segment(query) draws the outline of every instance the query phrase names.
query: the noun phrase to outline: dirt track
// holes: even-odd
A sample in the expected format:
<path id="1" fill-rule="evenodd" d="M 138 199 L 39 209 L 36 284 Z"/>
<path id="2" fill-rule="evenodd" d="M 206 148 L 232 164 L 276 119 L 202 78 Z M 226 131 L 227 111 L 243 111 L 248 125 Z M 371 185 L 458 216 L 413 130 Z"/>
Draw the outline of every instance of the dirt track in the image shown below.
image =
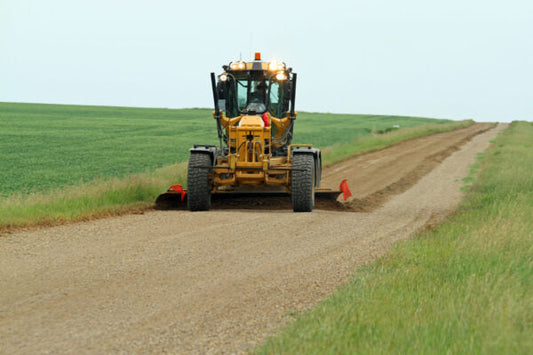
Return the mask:
<path id="1" fill-rule="evenodd" d="M 488 130 L 491 125 L 477 124 L 469 128 L 412 140 L 382 151 L 364 155 L 328 168 L 324 173 L 323 185 L 337 187 L 340 180 L 347 178 L 355 197 L 339 212 L 339 206 L 325 203 L 312 213 L 293 213 L 286 201 L 265 202 L 250 200 L 239 210 L 234 204 L 218 205 L 211 212 L 157 211 L 15 234 L 0 239 L 0 353 L 65 353 L 146 352 L 196 353 L 241 352 L 256 344 L 290 318 L 289 314 L 310 307 L 347 280 L 356 267 L 384 254 L 394 242 L 405 239 L 429 223 L 435 223 L 455 208 L 461 196 L 460 187 L 477 153 L 482 152 L 503 126 Z"/>

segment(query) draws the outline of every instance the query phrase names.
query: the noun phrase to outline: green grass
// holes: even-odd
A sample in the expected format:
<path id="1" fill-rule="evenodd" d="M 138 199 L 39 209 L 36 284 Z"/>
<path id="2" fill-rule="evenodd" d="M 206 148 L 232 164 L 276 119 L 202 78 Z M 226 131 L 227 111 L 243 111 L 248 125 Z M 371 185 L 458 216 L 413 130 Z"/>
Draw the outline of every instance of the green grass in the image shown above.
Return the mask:
<path id="1" fill-rule="evenodd" d="M 216 126 L 209 109 L 187 109 L 181 110 L 58 105 L 0 103 L 0 178 L 1 196 L 7 196 L 15 192 L 27 193 L 53 190 L 57 188 L 75 184 L 83 188 L 83 183 L 99 178 L 119 177 L 134 173 L 143 172 L 188 159 L 188 148 L 195 143 L 216 144 Z"/>
<path id="2" fill-rule="evenodd" d="M 448 221 L 412 240 L 398 244 L 387 256 L 357 271 L 349 284 L 309 312 L 303 315 L 259 349 L 257 353 L 314 354 L 389 353 L 532 354 L 533 348 L 533 123 L 517 122 L 496 140 L 495 144 L 479 159 L 479 173 L 459 211 Z"/>
<path id="3" fill-rule="evenodd" d="M 151 206 L 157 195 L 173 183 L 185 184 L 185 164 L 178 164 L 188 159 L 188 149 L 195 143 L 216 144 L 216 125 L 210 109 L 161 109 L 35 104 L 0 103 L 0 225 L 0 229 L 89 218 L 97 215 L 117 213 L 132 206 Z M 342 115 L 300 112 L 297 117 L 294 143 L 311 143 L 324 149 L 325 165 L 365 150 L 375 150 L 415 136 L 452 129 L 473 123 L 413 117 L 358 115 Z M 397 131 L 394 126 L 401 126 Z"/>
<path id="4" fill-rule="evenodd" d="M 174 182 L 185 180 L 186 168 L 186 163 L 180 163 L 165 166 L 146 173 L 131 174 L 121 178 L 103 178 L 90 181 L 81 188 L 73 186 L 55 189 L 47 193 L 25 194 L 16 193 L 2 199 L 0 205 L 0 231 L 20 227 L 34 225 L 48 225 L 70 221 L 76 221 L 108 215 L 114 215 L 134 210 L 147 208 L 152 206 L 156 197 Z"/>
<path id="5" fill-rule="evenodd" d="M 129 174 L 149 171 L 170 164 L 188 160 L 188 148 L 196 143 L 217 144 L 216 125 L 210 109 L 163 109 L 35 104 L 0 103 L 0 192 L 0 196 L 7 196 L 15 192 L 28 193 L 51 190 L 69 185 L 81 186 L 86 182 L 99 178 L 121 177 Z M 358 137 L 368 135 L 374 130 L 394 126 L 409 127 L 431 123 L 446 123 L 451 121 L 410 117 L 320 114 L 301 112 L 297 118 L 295 132 L 295 143 L 311 143 L 319 147 L 326 147 L 338 143 L 347 143 Z"/>

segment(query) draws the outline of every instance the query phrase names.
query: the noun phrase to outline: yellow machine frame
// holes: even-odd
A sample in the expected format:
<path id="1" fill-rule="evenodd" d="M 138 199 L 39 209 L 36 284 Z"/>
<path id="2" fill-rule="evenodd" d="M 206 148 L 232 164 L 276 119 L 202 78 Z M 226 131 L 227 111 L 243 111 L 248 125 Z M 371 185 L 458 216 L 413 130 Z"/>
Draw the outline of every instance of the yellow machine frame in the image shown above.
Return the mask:
<path id="1" fill-rule="evenodd" d="M 220 119 L 222 125 L 228 134 L 228 142 L 229 150 L 234 152 L 227 155 L 218 157 L 214 168 L 213 185 L 213 193 L 222 186 L 247 185 L 255 185 L 284 186 L 290 191 L 292 161 L 290 152 L 292 147 L 299 146 L 313 146 L 309 144 L 289 145 L 287 156 L 281 156 L 273 157 L 266 147 L 277 148 L 282 134 L 289 125 L 290 121 L 289 113 L 285 118 L 278 118 L 268 115 L 268 120 L 277 127 L 277 134 L 272 138 L 271 125 L 265 126 L 261 117 L 256 115 L 243 115 L 233 118 L 228 118 L 221 112 Z M 216 118 L 215 113 L 212 115 Z"/>

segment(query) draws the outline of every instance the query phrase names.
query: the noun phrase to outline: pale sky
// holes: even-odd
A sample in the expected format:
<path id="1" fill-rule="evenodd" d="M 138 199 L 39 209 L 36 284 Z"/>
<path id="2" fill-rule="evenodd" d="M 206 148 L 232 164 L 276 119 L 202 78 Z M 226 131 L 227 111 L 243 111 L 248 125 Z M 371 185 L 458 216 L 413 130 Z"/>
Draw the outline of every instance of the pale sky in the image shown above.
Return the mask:
<path id="1" fill-rule="evenodd" d="M 408 115 L 456 119 L 473 118 L 478 121 L 533 120 L 533 2 L 529 0 L 458 0 L 436 1 L 427 0 L 309 1 L 133 1 L 0 0 L 0 101 L 180 108 L 212 106 L 209 72 L 222 73 L 222 65 L 240 57 L 250 61 L 254 51 L 261 51 L 264 60 L 281 59 L 298 73 L 297 109 L 303 111 Z"/>

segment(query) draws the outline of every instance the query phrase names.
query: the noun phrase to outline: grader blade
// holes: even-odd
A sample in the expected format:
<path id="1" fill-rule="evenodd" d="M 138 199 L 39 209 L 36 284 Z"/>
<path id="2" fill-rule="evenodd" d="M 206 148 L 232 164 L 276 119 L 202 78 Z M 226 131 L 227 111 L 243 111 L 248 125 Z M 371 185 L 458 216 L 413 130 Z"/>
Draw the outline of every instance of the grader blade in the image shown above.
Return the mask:
<path id="1" fill-rule="evenodd" d="M 187 205 L 187 195 L 185 190 L 178 184 L 170 186 L 166 193 L 160 194 L 157 198 L 155 202 L 155 208 L 164 210 L 171 209 L 178 209 L 182 208 L 185 209 Z"/>
<path id="2" fill-rule="evenodd" d="M 338 190 L 334 190 L 325 188 L 318 188 L 316 189 L 315 190 L 315 197 L 316 199 L 320 199 L 337 200 L 340 195 L 341 197 L 342 191 Z"/>
<path id="3" fill-rule="evenodd" d="M 247 189 L 239 189 L 223 191 L 218 191 L 212 195 L 213 208 L 238 207 L 241 203 L 243 208 L 250 207 L 265 206 L 263 207 L 271 206 L 273 210 L 277 206 L 283 208 L 289 206 L 291 195 L 285 191 L 278 191 L 266 188 L 265 189 L 251 188 Z M 182 192 L 169 189 L 168 191 L 158 196 L 155 202 L 155 208 L 159 210 L 183 210 L 187 208 L 187 191 L 183 189 L 183 198 Z M 335 201 L 342 195 L 343 191 L 324 188 L 319 188 L 315 190 L 315 199 L 318 201 Z M 277 203 L 272 203 L 273 200 L 283 201 L 287 200 L 287 206 Z"/>

